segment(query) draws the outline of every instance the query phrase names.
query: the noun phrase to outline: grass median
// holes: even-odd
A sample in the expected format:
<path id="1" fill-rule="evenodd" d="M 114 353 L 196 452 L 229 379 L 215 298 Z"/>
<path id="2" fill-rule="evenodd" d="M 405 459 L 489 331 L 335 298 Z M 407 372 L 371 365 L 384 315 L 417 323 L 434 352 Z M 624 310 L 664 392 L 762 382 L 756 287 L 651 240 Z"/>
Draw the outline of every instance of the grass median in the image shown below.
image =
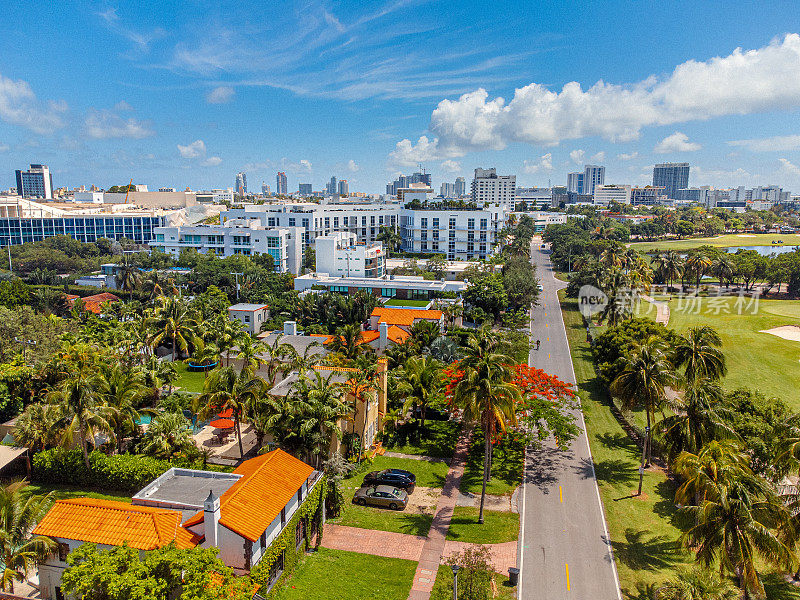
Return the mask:
<path id="1" fill-rule="evenodd" d="M 519 532 L 519 515 L 515 513 L 502 511 L 484 510 L 484 524 L 478 524 L 479 508 L 455 506 L 446 539 L 455 541 L 482 544 L 493 544 L 517 541 Z"/>

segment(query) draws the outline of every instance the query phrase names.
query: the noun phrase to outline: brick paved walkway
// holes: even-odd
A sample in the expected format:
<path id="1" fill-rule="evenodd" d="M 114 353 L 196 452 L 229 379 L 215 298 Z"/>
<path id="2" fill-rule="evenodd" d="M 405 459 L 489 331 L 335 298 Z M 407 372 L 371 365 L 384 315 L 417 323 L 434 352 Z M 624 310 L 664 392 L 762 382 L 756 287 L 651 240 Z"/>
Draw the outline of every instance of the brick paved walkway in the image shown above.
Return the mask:
<path id="1" fill-rule="evenodd" d="M 426 538 L 422 536 L 416 536 L 405 534 L 343 526 L 330 523 L 325 523 L 322 546 L 330 549 L 343 550 L 392 558 L 396 558 L 419 561 Z"/>
<path id="2" fill-rule="evenodd" d="M 464 424 L 455 451 L 436 510 L 431 528 L 422 550 L 408 600 L 429 600 L 439 566 L 445 547 L 445 540 L 459 493 L 460 482 L 463 475 L 473 429 Z"/>

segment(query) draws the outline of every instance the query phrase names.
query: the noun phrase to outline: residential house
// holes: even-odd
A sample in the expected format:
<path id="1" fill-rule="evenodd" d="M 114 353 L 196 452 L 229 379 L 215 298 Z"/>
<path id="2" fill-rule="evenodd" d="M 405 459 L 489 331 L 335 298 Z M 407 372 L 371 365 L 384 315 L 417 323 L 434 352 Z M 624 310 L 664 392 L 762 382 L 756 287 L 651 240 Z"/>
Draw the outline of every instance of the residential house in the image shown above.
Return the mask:
<path id="1" fill-rule="evenodd" d="M 379 325 L 384 323 L 390 326 L 395 326 L 410 333 L 411 329 L 416 322 L 423 321 L 428 321 L 436 323 L 443 331 L 444 325 L 444 316 L 442 311 L 433 309 L 431 310 L 419 309 L 401 308 L 375 307 L 370 317 L 370 330 L 379 330 Z"/>
<path id="2" fill-rule="evenodd" d="M 65 294 L 68 306 L 72 308 L 79 297 L 81 299 L 84 305 L 85 310 L 97 314 L 101 314 L 101 305 L 106 302 L 111 303 L 120 301 L 119 297 L 113 294 L 106 292 L 101 293 L 83 297 L 71 294 Z"/>
<path id="3" fill-rule="evenodd" d="M 231 321 L 237 320 L 243 324 L 245 330 L 252 335 L 259 333 L 264 322 L 268 321 L 270 314 L 268 305 L 260 304 L 239 303 L 228 307 L 229 317 Z"/>

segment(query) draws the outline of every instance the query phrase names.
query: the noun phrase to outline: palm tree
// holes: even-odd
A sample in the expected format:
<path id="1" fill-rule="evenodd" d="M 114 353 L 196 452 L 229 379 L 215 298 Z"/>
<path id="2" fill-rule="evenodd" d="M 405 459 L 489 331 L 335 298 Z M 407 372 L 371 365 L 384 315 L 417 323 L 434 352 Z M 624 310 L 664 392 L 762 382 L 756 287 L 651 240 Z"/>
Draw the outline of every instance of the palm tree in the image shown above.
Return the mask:
<path id="1" fill-rule="evenodd" d="M 711 326 L 704 325 L 689 328 L 685 334 L 681 336 L 674 352 L 674 361 L 676 368 L 684 367 L 686 382 L 691 386 L 697 379 L 705 377 L 717 381 L 727 373 L 724 353 L 718 348 L 722 345 L 722 341 L 717 331 Z"/>
<path id="2" fill-rule="evenodd" d="M 175 365 L 170 362 L 162 362 L 156 357 L 151 355 L 140 368 L 143 376 L 144 385 L 152 390 L 153 399 L 157 402 L 159 394 L 159 389 L 165 384 L 169 386 L 169 393 L 172 394 L 172 387 L 174 383 L 178 378 L 178 374 Z"/>
<path id="3" fill-rule="evenodd" d="M 264 344 L 261 349 L 262 354 L 265 358 L 261 359 L 266 368 L 266 381 L 269 388 L 274 386 L 279 373 L 287 373 L 291 368 L 297 354 L 293 346 L 282 341 L 283 334 L 278 334 L 271 344 Z"/>
<path id="4" fill-rule="evenodd" d="M 122 439 L 126 431 L 132 432 L 136 429 L 140 416 L 136 406 L 143 394 L 145 389 L 142 376 L 138 371 L 125 369 L 118 363 L 105 363 L 100 366 L 95 383 L 98 401 L 104 404 L 109 408 L 108 419 L 113 427 L 117 445 L 117 451 L 121 452 Z"/>
<path id="5" fill-rule="evenodd" d="M 731 412 L 719 405 L 724 392 L 717 382 L 706 378 L 695 380 L 685 391 L 683 395 L 667 400 L 667 405 L 672 414 L 661 421 L 658 426 L 668 453 L 668 463 L 673 464 L 678 455 L 684 451 L 695 453 L 705 444 L 715 439 L 738 438 L 737 434 L 728 424 Z"/>
<path id="6" fill-rule="evenodd" d="M 77 432 L 79 442 L 87 470 L 91 469 L 87 447 L 87 438 L 91 437 L 94 444 L 94 437 L 96 433 L 103 432 L 112 433 L 112 428 L 107 419 L 109 412 L 108 408 L 100 402 L 96 388 L 96 381 L 84 374 L 78 374 L 74 377 L 66 380 L 59 387 L 48 394 L 48 401 L 60 407 L 64 418 L 67 422 L 63 440 L 64 445 L 71 444 Z"/>
<path id="7" fill-rule="evenodd" d="M 707 273 L 713 264 L 713 260 L 709 257 L 707 253 L 700 249 L 697 249 L 688 256 L 685 263 L 687 269 L 691 270 L 696 275 L 696 280 L 695 295 L 699 292 L 700 281 L 703 275 Z"/>
<path id="8" fill-rule="evenodd" d="M 154 348 L 166 341 L 172 342 L 172 362 L 176 362 L 178 350 L 187 352 L 193 334 L 193 330 L 197 327 L 197 323 L 193 316 L 181 299 L 173 297 L 166 297 L 162 296 L 157 299 L 157 306 L 153 316 L 151 325 L 153 332 L 150 342 Z"/>
<path id="9" fill-rule="evenodd" d="M 219 361 L 220 352 L 218 347 L 210 342 L 207 343 L 195 335 L 194 339 L 192 355 L 184 361 L 187 365 L 191 364 L 203 367 L 204 378 L 207 378 L 210 367 Z"/>
<path id="10" fill-rule="evenodd" d="M 51 538 L 40 535 L 32 536 L 31 533 L 39 521 L 45 516 L 53 502 L 53 491 L 46 495 L 29 494 L 24 489 L 28 483 L 23 481 L 16 481 L 0 488 L 0 556 L 2 556 L 3 569 L 0 587 L 4 592 L 14 593 L 14 581 L 25 582 L 26 574 L 57 547 Z"/>
<path id="11" fill-rule="evenodd" d="M 339 328 L 333 338 L 328 344 L 333 352 L 338 352 L 348 359 L 355 359 L 362 351 L 361 343 L 362 333 L 360 326 L 356 324 L 348 324 Z"/>
<path id="12" fill-rule="evenodd" d="M 358 411 L 357 410 L 359 404 L 364 405 L 364 415 L 358 459 L 360 463 L 366 439 L 367 423 L 368 403 L 375 398 L 376 391 L 375 386 L 377 376 L 375 363 L 368 366 L 366 364 L 356 372 L 351 373 L 351 377 L 346 383 L 342 384 L 354 398 L 353 417 L 354 423 Z"/>
<path id="13" fill-rule="evenodd" d="M 260 355 L 264 348 L 264 344 L 258 340 L 254 340 L 251 336 L 247 335 L 241 337 L 238 343 L 238 351 L 237 358 L 243 361 L 243 368 L 249 369 L 251 373 L 255 373 L 261 366 L 264 362 Z"/>
<path id="14" fill-rule="evenodd" d="M 727 479 L 741 479 L 745 477 L 754 477 L 750 469 L 748 456 L 743 450 L 740 442 L 730 439 L 724 440 L 713 440 L 704 445 L 697 453 L 683 452 L 677 458 L 673 466 L 674 470 L 683 480 L 675 495 L 675 503 L 680 506 L 694 504 L 699 506 L 709 495 L 715 495 L 723 482 Z"/>
<path id="15" fill-rule="evenodd" d="M 119 265 L 115 276 L 117 287 L 118 289 L 129 292 L 129 301 L 132 297 L 132 292 L 140 287 L 142 279 L 141 272 L 139 268 L 131 264 L 127 260 Z"/>
<path id="16" fill-rule="evenodd" d="M 443 383 L 441 371 L 436 360 L 425 356 L 410 358 L 404 366 L 404 382 L 407 387 L 406 399 L 402 407 L 403 413 L 407 412 L 410 406 L 419 407 L 421 416 L 421 429 L 425 428 L 426 409 L 431 399 L 435 399 L 441 392 Z"/>
<path id="17" fill-rule="evenodd" d="M 165 273 L 156 269 L 153 269 L 145 274 L 142 278 L 141 284 L 144 291 L 149 292 L 151 300 L 163 295 L 177 295 L 174 276 Z"/>
<path id="18" fill-rule="evenodd" d="M 199 413 L 199 418 L 205 419 L 220 411 L 231 409 L 233 414 L 240 451 L 240 457 L 243 457 L 243 446 L 241 434 L 241 420 L 248 404 L 256 396 L 264 394 L 266 389 L 266 383 L 262 378 L 254 376 L 246 368 L 238 373 L 232 366 L 226 366 L 214 370 L 205 382 L 204 393 L 195 400 L 195 412 Z"/>
<path id="19" fill-rule="evenodd" d="M 441 335 L 439 324 L 431 321 L 423 320 L 419 320 L 411 326 L 411 337 L 415 345 L 422 349 L 429 348 L 435 339 Z"/>
<path id="20" fill-rule="evenodd" d="M 13 434 L 15 443 L 28 447 L 34 453 L 58 446 L 63 438 L 63 429 L 60 425 L 62 417 L 59 407 L 38 402 L 30 404 L 18 418 L 14 427 Z"/>
<path id="21" fill-rule="evenodd" d="M 482 524 L 484 520 L 483 514 L 487 482 L 490 476 L 492 443 L 496 433 L 505 431 L 506 427 L 516 423 L 516 403 L 521 400 L 520 390 L 513 382 L 512 358 L 502 352 L 504 348 L 495 336 L 484 329 L 476 334 L 471 334 L 468 339 L 464 357 L 459 363 L 458 368 L 464 374 L 457 382 L 453 390 L 453 403 L 463 410 L 465 422 L 478 421 L 482 428 L 484 439 L 484 469 L 478 522 Z"/>
<path id="22" fill-rule="evenodd" d="M 673 250 L 669 250 L 658 258 L 659 271 L 669 289 L 674 280 L 678 279 L 682 276 L 684 267 L 684 261 L 680 254 Z"/>
<path id="23" fill-rule="evenodd" d="M 376 240 L 383 242 L 387 252 L 387 257 L 391 253 L 399 249 L 402 243 L 402 237 L 397 230 L 396 227 L 390 227 L 382 226 L 376 238 Z"/>
<path id="24" fill-rule="evenodd" d="M 725 281 L 731 282 L 735 273 L 735 265 L 727 253 L 721 255 L 712 262 L 711 272 L 719 278 L 721 288 Z"/>
<path id="25" fill-rule="evenodd" d="M 695 569 L 682 571 L 677 576 L 658 587 L 656 593 L 657 600 L 738 600 L 740 596 L 739 592 L 729 580 L 715 575 L 707 570 L 695 568 Z"/>
<path id="26" fill-rule="evenodd" d="M 176 453 L 184 451 L 194 447 L 194 443 L 191 433 L 191 423 L 181 412 L 165 412 L 157 415 L 150 423 L 140 443 L 139 452 L 158 458 L 171 460 Z"/>
<path id="27" fill-rule="evenodd" d="M 666 356 L 664 341 L 654 336 L 634 347 L 630 354 L 619 359 L 623 369 L 612 383 L 611 392 L 623 401 L 624 406 L 631 408 L 640 404 L 644 405 L 647 419 L 647 425 L 642 452 L 638 495 L 641 494 L 644 470 L 651 462 L 651 427 L 656 408 L 665 400 L 665 388 L 674 382 L 673 368 Z"/>

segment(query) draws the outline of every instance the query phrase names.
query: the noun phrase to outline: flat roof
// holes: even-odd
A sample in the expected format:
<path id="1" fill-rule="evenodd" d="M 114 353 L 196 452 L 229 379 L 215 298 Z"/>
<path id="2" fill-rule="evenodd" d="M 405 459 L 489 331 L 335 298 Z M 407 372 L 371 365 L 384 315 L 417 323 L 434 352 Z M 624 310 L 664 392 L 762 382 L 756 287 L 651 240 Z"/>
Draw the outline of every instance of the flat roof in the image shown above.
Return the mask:
<path id="1" fill-rule="evenodd" d="M 328 275 L 311 273 L 295 278 L 295 281 L 312 281 L 324 285 L 339 285 L 351 287 L 374 287 L 401 289 L 423 289 L 435 291 L 456 290 L 466 289 L 467 283 L 458 281 L 444 281 L 404 278 L 365 278 L 343 277 L 332 277 Z"/>
<path id="2" fill-rule="evenodd" d="M 218 498 L 235 483 L 242 476 L 229 473 L 176 468 L 173 467 L 135 494 L 132 498 L 133 504 L 192 510 L 202 509 L 204 500 L 208 497 L 209 491 L 213 491 Z"/>
<path id="3" fill-rule="evenodd" d="M 227 309 L 230 311 L 253 311 L 269 307 L 269 305 L 265 304 L 240 303 L 231 306 Z"/>

